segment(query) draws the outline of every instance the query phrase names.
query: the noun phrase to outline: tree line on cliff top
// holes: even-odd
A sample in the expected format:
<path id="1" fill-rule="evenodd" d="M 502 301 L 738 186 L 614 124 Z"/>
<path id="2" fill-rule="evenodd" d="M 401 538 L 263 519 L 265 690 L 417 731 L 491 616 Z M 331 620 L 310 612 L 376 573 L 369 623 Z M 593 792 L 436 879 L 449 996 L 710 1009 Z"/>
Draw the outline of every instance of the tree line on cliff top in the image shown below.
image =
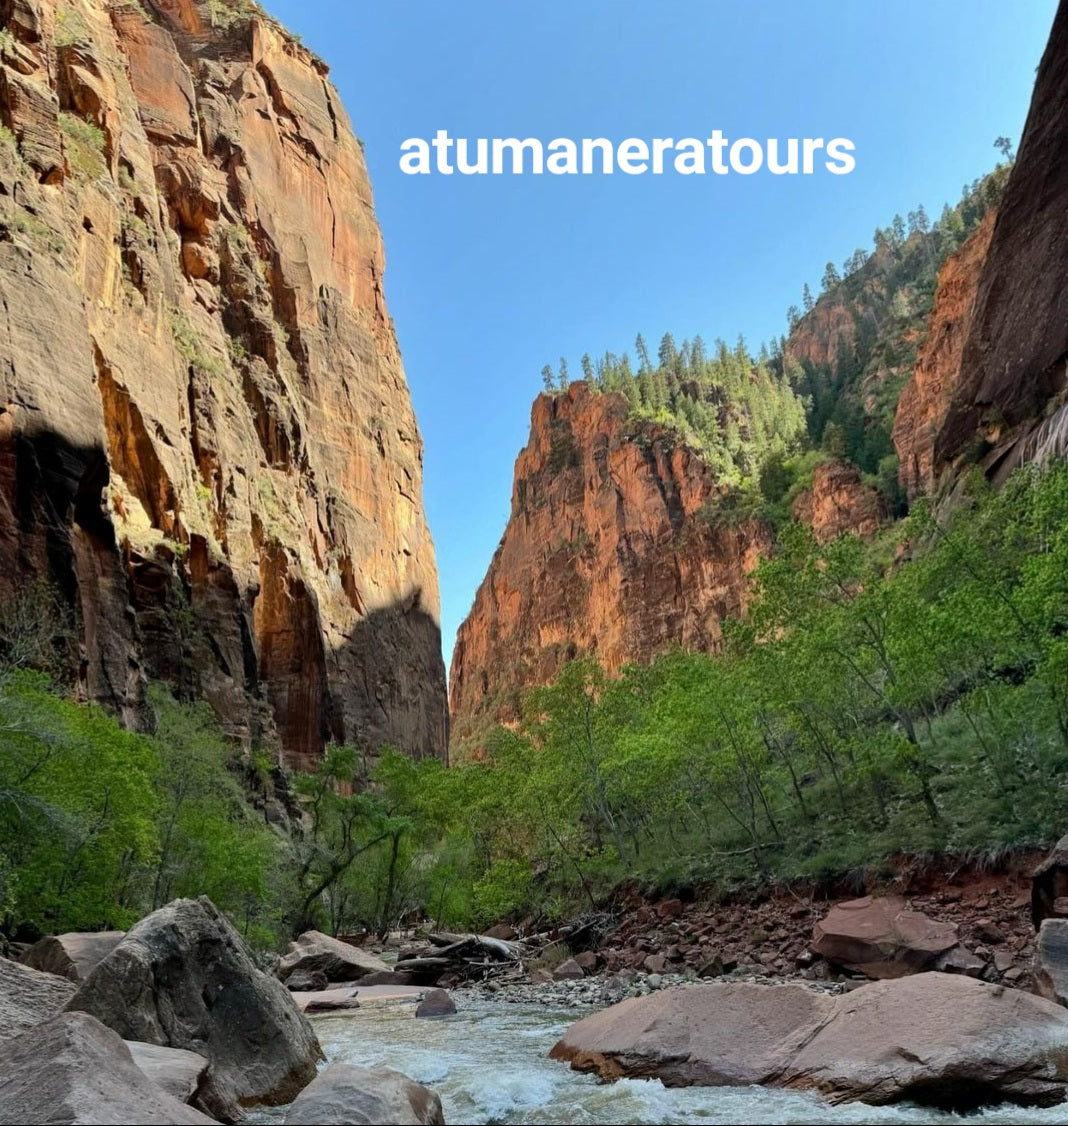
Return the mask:
<path id="1" fill-rule="evenodd" d="M 903 500 L 896 485 L 897 464 L 890 435 L 899 394 L 912 373 L 932 308 L 939 268 L 1000 200 L 1011 166 L 1011 144 L 999 137 L 998 148 L 1007 159 L 988 174 L 963 187 L 960 200 L 932 223 L 922 205 L 875 231 L 871 252 L 858 247 L 840 266 L 827 262 L 818 299 L 805 284 L 800 308 L 793 306 L 787 312 L 788 333 L 753 353 L 741 338 L 733 348 L 718 339 L 709 350 L 700 336 L 677 345 L 670 332 L 664 335 L 654 356 L 638 333 L 633 360 L 629 352 L 581 356 L 579 378 L 596 391 L 624 394 L 633 417 L 651 419 L 676 429 L 680 440 L 700 451 L 721 482 L 749 495 L 742 505 L 754 511 L 761 506 L 761 474 L 771 465 L 771 480 L 781 478 L 784 465 L 791 482 L 812 465 L 796 455 L 815 450 L 855 463 L 898 512 Z M 824 332 L 817 307 L 843 309 L 836 339 L 823 341 L 826 362 L 812 362 L 801 343 Z M 573 377 L 565 358 L 542 369 L 543 388 L 551 394 L 565 390 Z"/>

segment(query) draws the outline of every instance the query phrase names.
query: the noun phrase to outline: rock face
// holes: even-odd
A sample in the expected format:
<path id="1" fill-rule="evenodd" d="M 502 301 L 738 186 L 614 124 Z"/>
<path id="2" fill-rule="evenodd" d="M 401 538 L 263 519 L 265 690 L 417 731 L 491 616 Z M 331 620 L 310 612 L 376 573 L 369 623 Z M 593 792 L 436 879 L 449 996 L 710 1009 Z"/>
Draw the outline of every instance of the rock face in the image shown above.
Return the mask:
<path id="1" fill-rule="evenodd" d="M 928 398 L 919 391 L 904 402 L 913 408 L 918 398 L 936 404 L 931 413 L 933 432 L 924 432 L 922 441 L 905 446 L 911 488 L 928 473 L 936 478 L 948 467 L 979 462 L 996 479 L 1021 462 L 1063 454 L 1068 446 L 1068 419 L 1057 399 L 1065 384 L 1065 358 L 1068 350 L 1068 168 L 1058 155 L 1068 143 L 1068 6 L 1060 5 L 1038 70 L 1032 100 L 1016 159 L 994 224 L 956 367 L 951 363 L 930 382 L 939 390 Z M 902 436 L 913 428 L 906 417 L 897 430 Z M 947 349 L 945 359 L 951 362 L 956 346 Z M 918 409 L 913 416 L 921 421 L 926 411 Z M 962 292 L 961 307 L 968 304 L 966 292 Z"/>
<path id="2" fill-rule="evenodd" d="M 865 537 L 873 535 L 886 520 L 888 515 L 885 502 L 877 490 L 864 484 L 859 470 L 847 462 L 831 461 L 817 465 L 814 470 L 812 486 L 800 492 L 793 504 L 793 519 L 811 526 L 818 543 L 827 543 L 848 532 Z"/>
<path id="3" fill-rule="evenodd" d="M 65 1013 L 53 1018 L 19 1038 L 0 1046 L 0 1121 L 8 1123 L 91 1124 L 100 1123 L 199 1124 L 215 1121 L 156 1086 L 135 1064 L 128 1049 L 118 1035 L 85 1013 Z"/>
<path id="4" fill-rule="evenodd" d="M 1062 1006 L 1068 1007 L 1068 919 L 1049 918 L 1042 923 L 1036 944 L 1034 976 L 1036 993 Z"/>
<path id="5" fill-rule="evenodd" d="M 935 973 L 867 985 L 835 998 L 794 985 L 772 986 L 723 983 L 673 988 L 623 1002 L 573 1025 L 551 1051 L 552 1057 L 612 1079 L 624 1076 L 658 1077 L 667 1085 L 747 1085 L 755 1083 L 818 1091 L 832 1102 L 858 1100 L 878 1104 L 907 1101 L 964 1110 L 1005 1100 L 1028 1105 L 1054 1105 L 1065 1100 L 1068 1077 L 1068 1015 L 1056 1005 L 1024 993 L 956 976 Z"/>
<path id="6" fill-rule="evenodd" d="M 439 1097 L 432 1091 L 399 1072 L 386 1067 L 366 1068 L 350 1064 L 336 1063 L 331 1065 L 298 1096 L 285 1119 L 286 1126 L 425 1126 L 445 1126 Z"/>
<path id="7" fill-rule="evenodd" d="M 125 1039 L 190 1050 L 206 1057 L 211 1065 L 209 1080 L 201 1085 L 197 1102 L 216 1117 L 234 1120 L 242 1105 L 288 1103 L 314 1076 L 321 1051 L 314 1033 L 284 985 L 256 969 L 245 943 L 208 899 L 175 901 L 141 920 L 94 970 L 68 1004 L 68 1010 L 88 1012 Z"/>
<path id="8" fill-rule="evenodd" d="M 939 958 L 958 945 L 958 934 L 956 925 L 936 921 L 920 912 L 908 910 L 904 901 L 893 897 L 864 897 L 837 904 L 814 928 L 812 950 L 831 963 L 859 971 L 873 978 L 895 978 L 932 968 Z"/>
<path id="9" fill-rule="evenodd" d="M 913 377 L 902 391 L 894 421 L 893 440 L 899 459 L 899 478 L 910 500 L 933 489 L 937 477 L 934 456 L 935 439 L 945 422 L 960 373 L 963 350 L 972 322 L 972 314 L 983 268 L 994 227 L 995 213 L 991 211 L 958 251 L 947 258 L 940 271 L 927 337 L 919 352 Z"/>
<path id="10" fill-rule="evenodd" d="M 278 977 L 286 982 L 291 974 L 321 972 L 330 981 L 356 981 L 370 974 L 389 971 L 390 967 L 378 957 L 318 931 L 309 931 L 302 934 L 290 945 L 290 949 L 278 965 Z"/>
<path id="11" fill-rule="evenodd" d="M 450 700 L 457 747 L 494 721 L 516 719 L 521 689 L 550 681 L 565 662 L 578 655 L 595 654 L 606 668 L 614 671 L 627 661 L 646 661 L 671 644 L 712 652 L 720 645 L 722 619 L 744 611 L 748 573 L 771 544 L 771 529 L 756 520 L 733 526 L 708 520 L 705 504 L 719 496 L 718 484 L 698 453 L 680 444 L 670 431 L 654 423 L 628 419 L 628 404 L 621 395 L 592 393 L 579 381 L 565 393 L 539 396 L 533 405 L 530 438 L 516 463 L 510 519 L 469 615 L 459 629 L 450 676 Z"/>
<path id="12" fill-rule="evenodd" d="M 66 979 L 26 967 L 5 958 L 0 958 L 0 1041 L 20 1035 L 62 1010 L 75 991 L 75 986 Z"/>
<path id="13" fill-rule="evenodd" d="M 1040 928 L 1045 918 L 1065 916 L 1064 908 L 1068 908 L 1068 835 L 1059 840 L 1049 855 L 1035 871 L 1032 878 L 1031 907 L 1032 921 L 1036 930 Z"/>
<path id="14" fill-rule="evenodd" d="M 395 745 L 414 755 L 444 755 L 448 728 L 434 555 L 421 500 L 421 443 L 382 286 L 384 256 L 363 155 L 323 64 L 250 2 L 152 0 L 120 5 L 101 0 L 20 0 L 0 6 L 0 119 L 15 143 L 0 142 L 0 596 L 11 597 L 33 576 L 48 579 L 75 613 L 69 662 L 83 693 L 138 723 L 148 678 L 211 701 L 231 734 L 247 743 L 280 744 L 295 766 L 314 760 L 327 739 Z"/>
<path id="15" fill-rule="evenodd" d="M 134 1041 L 125 1041 L 126 1046 L 136 1066 L 157 1086 L 179 1101 L 187 1103 L 195 1098 L 202 1080 L 206 1079 L 210 1065 L 206 1058 L 193 1052 Z"/>
<path id="16" fill-rule="evenodd" d="M 73 982 L 83 981 L 92 970 L 122 939 L 124 932 L 111 931 L 90 933 L 77 932 L 44 938 L 32 946 L 20 959 L 21 963 L 42 971 L 64 977 Z"/>

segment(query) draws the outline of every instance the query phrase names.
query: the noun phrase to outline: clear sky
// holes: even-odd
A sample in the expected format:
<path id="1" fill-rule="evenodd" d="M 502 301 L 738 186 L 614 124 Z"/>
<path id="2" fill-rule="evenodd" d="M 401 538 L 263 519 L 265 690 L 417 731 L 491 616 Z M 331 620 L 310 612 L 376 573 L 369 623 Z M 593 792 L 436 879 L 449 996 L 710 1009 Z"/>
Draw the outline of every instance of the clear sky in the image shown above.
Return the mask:
<path id="1" fill-rule="evenodd" d="M 267 0 L 266 6 L 329 63 L 358 135 L 364 140 L 387 252 L 386 288 L 425 445 L 424 498 L 437 549 L 446 660 L 508 519 L 514 458 L 527 439 L 531 401 L 541 386 L 540 369 L 566 355 L 574 376 L 582 353 L 630 350 L 639 330 L 654 349 L 662 335 L 766 341 L 784 331 L 786 307 L 799 302 L 804 281 L 817 292 L 825 264 L 871 246 L 872 231 L 923 202 L 932 218 L 970 181 L 993 167 L 995 136 L 1020 137 L 1037 65 L 1056 9 L 1054 0 L 887 0 L 539 0 L 535 3 L 422 0 Z M 782 176 L 406 176 L 399 169 L 400 143 L 444 129 L 459 137 L 707 137 L 718 127 L 730 137 L 848 137 L 856 143 L 856 170 L 849 175 Z"/>

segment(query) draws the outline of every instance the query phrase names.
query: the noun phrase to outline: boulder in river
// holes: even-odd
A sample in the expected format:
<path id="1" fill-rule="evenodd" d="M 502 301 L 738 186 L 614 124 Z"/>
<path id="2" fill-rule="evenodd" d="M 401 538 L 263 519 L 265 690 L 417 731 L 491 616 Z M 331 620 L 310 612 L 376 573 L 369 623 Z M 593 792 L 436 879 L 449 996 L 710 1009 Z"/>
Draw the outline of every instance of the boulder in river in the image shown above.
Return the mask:
<path id="1" fill-rule="evenodd" d="M 15 1039 L 0 1045 L 0 1123 L 94 1124 L 98 1123 L 211 1124 L 212 1119 L 163 1090 L 136 1066 L 130 1052 L 119 1036 L 86 1013 L 61 1013 Z"/>
<path id="2" fill-rule="evenodd" d="M 63 978 L 27 967 L 4 958 L 0 958 L 0 1041 L 23 1033 L 62 1010 L 75 991 L 74 984 Z"/>
<path id="3" fill-rule="evenodd" d="M 285 1118 L 286 1126 L 405 1126 L 444 1126 L 442 1107 L 438 1095 L 400 1072 L 385 1067 L 367 1068 L 349 1064 L 335 1063 L 326 1068 L 296 1099 Z"/>
<path id="4" fill-rule="evenodd" d="M 332 982 L 345 982 L 358 980 L 369 974 L 390 970 L 389 966 L 375 955 L 318 931 L 303 932 L 291 945 L 288 952 L 281 960 L 277 974 L 284 982 L 292 973 L 321 971 Z"/>
<path id="5" fill-rule="evenodd" d="M 610 1079 L 627 1076 L 658 1077 L 668 1086 L 761 1084 L 817 1091 L 833 1102 L 857 1100 L 878 1104 L 906 1101 L 963 1110 L 1000 1102 L 1055 1106 L 1068 1094 L 1068 1013 L 1042 998 L 961 976 L 936 973 L 871 983 L 836 997 L 800 986 L 721 983 L 676 987 L 624 1001 L 571 1026 L 552 1049 L 551 1056 Z"/>
<path id="6" fill-rule="evenodd" d="M 316 1074 L 316 1062 L 323 1057 L 316 1036 L 288 990 L 275 978 L 260 971 L 241 937 L 208 898 L 176 900 L 141 920 L 97 966 L 67 1004 L 68 1009 L 89 1012 L 125 1039 L 191 1050 L 210 1060 L 210 1074 L 197 1096 L 197 1104 L 217 1118 L 233 1119 L 240 1116 L 240 1107 L 260 1103 L 275 1105 L 289 1103 Z"/>
<path id="7" fill-rule="evenodd" d="M 455 1003 L 449 993 L 443 989 L 434 989 L 429 991 L 416 1008 L 415 1014 L 416 1018 L 439 1018 L 454 1015 L 457 1011 Z"/>
<path id="8" fill-rule="evenodd" d="M 35 969 L 64 977 L 76 983 L 85 979 L 92 970 L 124 938 L 124 932 L 117 931 L 99 932 L 73 932 L 41 939 L 20 957 L 19 962 Z"/>
<path id="9" fill-rule="evenodd" d="M 933 968 L 938 959 L 958 944 L 958 932 L 954 924 L 935 920 L 920 912 L 908 910 L 904 901 L 895 897 L 878 898 L 869 896 L 837 904 L 814 928 L 812 950 L 830 962 L 878 979 L 893 978 Z"/>
<path id="10" fill-rule="evenodd" d="M 1034 960 L 1034 971 L 1035 991 L 1041 996 L 1062 1006 L 1068 1006 L 1068 919 L 1046 918 L 1041 925 L 1036 945 Z"/>
<path id="11" fill-rule="evenodd" d="M 1031 903 L 1032 921 L 1036 930 L 1040 929 L 1044 919 L 1051 917 L 1065 917 L 1065 908 L 1068 904 L 1068 834 L 1059 840 L 1047 858 L 1033 873 Z"/>

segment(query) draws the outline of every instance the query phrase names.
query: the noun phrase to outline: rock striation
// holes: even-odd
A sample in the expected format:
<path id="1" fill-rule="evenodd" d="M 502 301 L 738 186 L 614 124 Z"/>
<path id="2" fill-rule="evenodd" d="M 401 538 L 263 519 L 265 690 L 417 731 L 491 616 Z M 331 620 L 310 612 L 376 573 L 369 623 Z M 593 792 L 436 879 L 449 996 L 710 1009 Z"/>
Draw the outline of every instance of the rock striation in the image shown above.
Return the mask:
<path id="1" fill-rule="evenodd" d="M 920 349 L 912 378 L 902 391 L 895 416 L 892 436 L 899 460 L 899 478 L 910 500 L 933 489 L 937 479 L 934 448 L 936 438 L 947 418 L 960 373 L 961 359 L 972 321 L 972 315 L 979 283 L 994 227 L 995 212 L 990 212 L 960 248 L 947 258 L 940 271 L 926 339 Z"/>
<path id="2" fill-rule="evenodd" d="M 459 629 L 450 676 L 450 701 L 457 747 L 493 722 L 517 719 L 521 689 L 550 681 L 568 659 L 593 653 L 610 672 L 630 661 L 646 661 L 671 645 L 714 652 L 721 642 L 721 621 L 745 610 L 748 574 L 772 544 L 771 528 L 756 519 L 734 523 L 716 519 L 711 510 L 723 491 L 698 453 L 680 442 L 674 432 L 654 422 L 629 418 L 627 400 L 616 393 L 594 393 L 579 381 L 564 393 L 539 395 L 533 406 L 529 441 L 516 463 L 509 522 L 469 615 Z"/>
<path id="3" fill-rule="evenodd" d="M 83 694 L 140 723 L 147 680 L 211 701 L 230 734 L 248 744 L 280 745 L 293 766 L 313 762 L 329 738 L 375 747 L 387 742 L 418 756 L 445 754 L 447 719 L 435 558 L 422 504 L 422 446 L 383 289 L 384 254 L 362 150 L 322 63 L 253 3 L 204 0 L 15 0 L 0 6 L 0 601 L 10 602 L 32 577 L 45 577 L 74 617 L 63 655 Z"/>

